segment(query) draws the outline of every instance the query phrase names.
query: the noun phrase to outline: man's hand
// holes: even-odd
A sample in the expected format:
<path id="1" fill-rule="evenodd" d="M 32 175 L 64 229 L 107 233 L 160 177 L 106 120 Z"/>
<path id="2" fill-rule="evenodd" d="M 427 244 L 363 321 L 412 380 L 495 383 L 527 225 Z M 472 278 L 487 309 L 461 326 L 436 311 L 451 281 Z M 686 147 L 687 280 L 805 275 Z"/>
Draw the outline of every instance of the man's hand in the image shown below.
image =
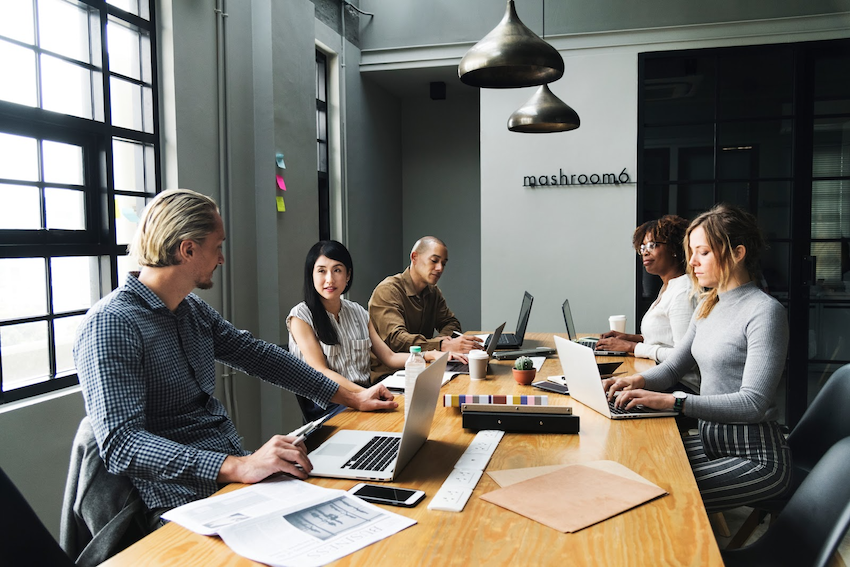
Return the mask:
<path id="1" fill-rule="evenodd" d="M 360 411 L 370 411 L 394 409 L 398 407 L 398 403 L 393 401 L 394 396 L 384 385 L 379 383 L 370 388 L 357 392 L 351 392 L 341 387 L 331 399 L 332 402 L 339 403 Z"/>
<path id="2" fill-rule="evenodd" d="M 480 349 L 484 349 L 483 343 L 482 339 L 473 335 L 460 335 L 453 337 L 446 337 L 440 342 L 441 351 L 467 353 L 473 350 Z"/>
<path id="3" fill-rule="evenodd" d="M 303 442 L 294 444 L 297 438 L 292 436 L 275 435 L 257 451 L 250 455 L 240 457 L 231 455 L 226 458 L 221 467 L 217 479 L 219 483 L 239 482 L 252 484 L 261 481 L 274 474 L 283 472 L 302 479 L 307 478 L 308 474 L 312 469 L 312 465 L 309 460 Z"/>

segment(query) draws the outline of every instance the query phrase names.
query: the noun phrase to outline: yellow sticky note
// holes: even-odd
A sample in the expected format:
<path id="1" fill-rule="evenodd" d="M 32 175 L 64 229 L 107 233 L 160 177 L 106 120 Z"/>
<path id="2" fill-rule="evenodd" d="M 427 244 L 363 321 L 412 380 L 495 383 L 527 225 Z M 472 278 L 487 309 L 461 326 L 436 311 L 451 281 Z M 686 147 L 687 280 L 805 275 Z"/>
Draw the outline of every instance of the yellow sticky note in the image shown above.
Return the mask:
<path id="1" fill-rule="evenodd" d="M 276 197 L 277 207 L 277 211 L 280 212 L 285 212 L 286 208 L 285 207 L 284 199 L 281 195 Z"/>

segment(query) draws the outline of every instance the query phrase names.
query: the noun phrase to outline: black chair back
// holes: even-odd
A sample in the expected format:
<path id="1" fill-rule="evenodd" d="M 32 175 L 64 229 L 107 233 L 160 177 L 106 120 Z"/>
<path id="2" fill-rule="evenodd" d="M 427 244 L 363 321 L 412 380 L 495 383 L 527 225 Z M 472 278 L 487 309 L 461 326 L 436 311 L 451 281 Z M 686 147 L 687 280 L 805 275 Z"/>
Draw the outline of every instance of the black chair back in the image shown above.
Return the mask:
<path id="1" fill-rule="evenodd" d="M 0 549 L 1 563 L 5 565 L 24 565 L 74 566 L 73 561 L 67 556 L 14 484 L 4 471 L 0 468 Z"/>
<path id="2" fill-rule="evenodd" d="M 823 567 L 827 566 L 850 527 L 850 484 L 847 480 L 847 472 L 850 468 L 850 438 L 845 438 L 834 444 L 818 462 L 794 494 L 777 520 L 762 537 L 750 546 L 735 550 L 723 550 L 722 554 L 727 567 L 790 566 L 804 566 Z"/>
<path id="3" fill-rule="evenodd" d="M 793 456 L 795 475 L 800 474 L 801 478 L 795 478 L 795 484 L 799 484 L 814 467 L 822 456 L 838 441 L 850 435 L 850 414 L 847 410 L 847 404 L 850 399 L 850 363 L 834 372 L 789 436 L 788 441 Z"/>

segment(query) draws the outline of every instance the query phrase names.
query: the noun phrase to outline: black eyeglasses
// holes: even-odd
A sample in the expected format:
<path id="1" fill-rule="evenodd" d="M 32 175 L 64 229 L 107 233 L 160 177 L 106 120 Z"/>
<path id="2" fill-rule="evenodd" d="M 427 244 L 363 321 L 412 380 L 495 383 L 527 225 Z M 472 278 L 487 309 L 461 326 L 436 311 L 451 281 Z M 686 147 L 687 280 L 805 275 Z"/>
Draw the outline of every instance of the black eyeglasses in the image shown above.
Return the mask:
<path id="1" fill-rule="evenodd" d="M 655 250 L 660 244 L 666 244 L 666 242 L 657 242 L 651 241 L 640 245 L 636 252 L 640 257 L 647 251 L 651 252 Z"/>

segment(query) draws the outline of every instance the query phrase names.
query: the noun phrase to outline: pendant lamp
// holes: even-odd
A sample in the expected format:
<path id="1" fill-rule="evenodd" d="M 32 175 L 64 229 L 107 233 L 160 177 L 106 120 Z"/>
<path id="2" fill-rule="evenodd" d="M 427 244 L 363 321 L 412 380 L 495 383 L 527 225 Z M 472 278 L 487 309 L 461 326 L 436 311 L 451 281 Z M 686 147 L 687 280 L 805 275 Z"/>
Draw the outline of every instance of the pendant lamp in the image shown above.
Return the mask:
<path id="1" fill-rule="evenodd" d="M 514 1 L 508 0 L 505 16 L 498 25 L 464 55 L 458 68 L 458 77 L 467 85 L 486 88 L 514 88 L 540 85 L 558 80 L 564 74 L 564 61 L 556 49 L 538 36 L 520 21 L 515 10 Z"/>
<path id="2" fill-rule="evenodd" d="M 547 84 L 543 84 L 536 92 L 527 103 L 512 114 L 508 121 L 508 129 L 513 132 L 534 133 L 540 133 L 561 132 L 575 129 L 580 126 L 580 118 L 576 112 L 552 93 Z"/>

